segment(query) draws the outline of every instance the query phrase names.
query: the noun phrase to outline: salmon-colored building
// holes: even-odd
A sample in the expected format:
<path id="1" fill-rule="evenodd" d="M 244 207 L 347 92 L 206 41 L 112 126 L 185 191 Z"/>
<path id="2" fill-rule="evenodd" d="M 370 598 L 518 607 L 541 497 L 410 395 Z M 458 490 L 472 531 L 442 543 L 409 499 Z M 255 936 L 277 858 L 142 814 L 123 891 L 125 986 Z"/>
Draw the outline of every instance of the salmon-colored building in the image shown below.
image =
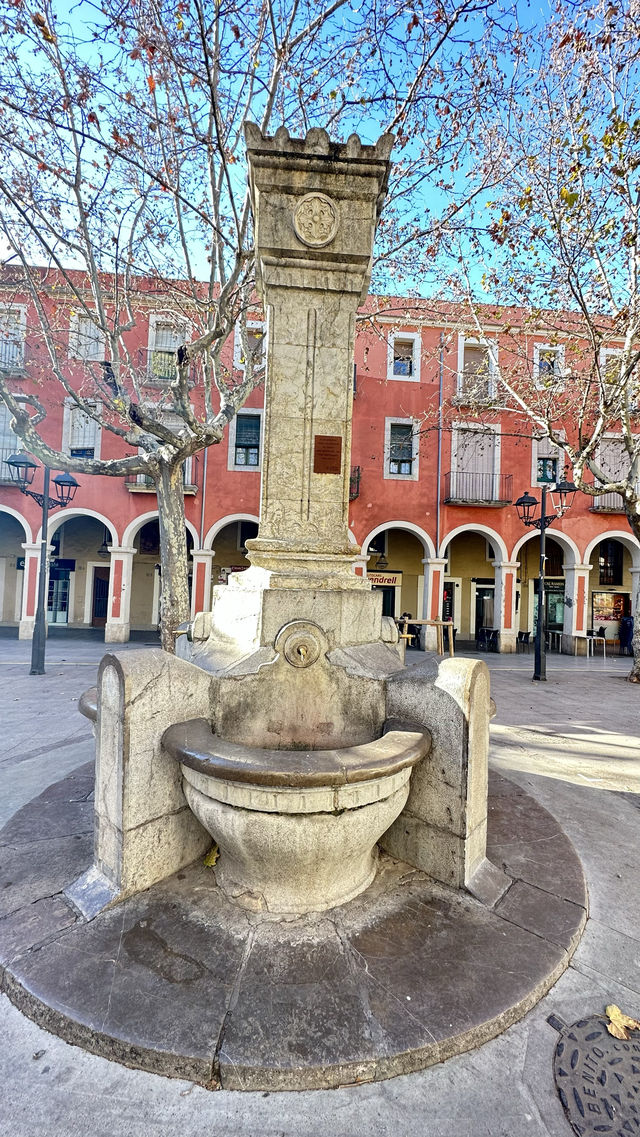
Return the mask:
<path id="1" fill-rule="evenodd" d="M 383 590 L 386 615 L 453 619 L 459 641 L 509 652 L 533 639 L 537 605 L 539 534 L 520 523 L 513 503 L 527 489 L 539 498 L 542 475 L 563 475 L 564 459 L 546 439 L 534 437 L 495 403 L 497 366 L 526 366 L 534 383 L 541 375 L 562 377 L 571 334 L 521 333 L 514 356 L 513 316 L 508 337 L 489 310 L 480 330 L 457 312 L 423 302 L 369 298 L 356 341 L 351 466 L 351 527 L 357 572 L 366 572 L 375 588 Z M 123 642 L 132 634 L 147 635 L 157 627 L 161 584 L 155 492 L 140 474 L 121 478 L 77 475 L 80 486 L 71 505 L 49 514 L 48 622 L 60 629 L 103 629 L 106 642 Z M 607 640 L 620 640 L 620 621 L 635 611 L 640 575 L 640 546 L 631 533 L 617 494 L 594 499 L 579 493 L 570 512 L 548 530 L 545 595 L 550 644 L 570 653 L 587 651 L 587 634 L 604 628 Z M 255 534 L 259 514 L 263 389 L 256 389 L 222 441 L 185 463 L 184 488 L 194 612 L 207 607 L 212 586 L 248 564 L 244 542 Z M 47 355 L 33 307 L 14 286 L 0 293 L 0 367 L 16 390 L 35 391 L 49 409 L 43 435 L 55 448 L 76 456 L 115 457 L 127 452 L 121 440 L 77 410 L 47 369 Z M 40 509 L 11 483 L 6 458 L 18 448 L 4 404 L 0 403 L 0 627 L 31 636 L 35 614 L 40 546 Z M 168 385 L 181 333 L 154 291 L 142 289 L 135 327 L 127 349 L 151 398 Z M 90 321 L 56 300 L 55 333 L 59 359 L 85 392 L 92 370 L 104 356 L 104 346 Z M 226 346 L 228 368 L 243 369 L 237 334 Z M 615 465 L 617 440 L 613 430 L 603 460 Z M 478 382 L 483 386 L 488 413 L 478 414 Z M 192 398 L 196 410 L 201 393 L 195 378 Z M 466 393 L 473 380 L 473 401 Z"/>

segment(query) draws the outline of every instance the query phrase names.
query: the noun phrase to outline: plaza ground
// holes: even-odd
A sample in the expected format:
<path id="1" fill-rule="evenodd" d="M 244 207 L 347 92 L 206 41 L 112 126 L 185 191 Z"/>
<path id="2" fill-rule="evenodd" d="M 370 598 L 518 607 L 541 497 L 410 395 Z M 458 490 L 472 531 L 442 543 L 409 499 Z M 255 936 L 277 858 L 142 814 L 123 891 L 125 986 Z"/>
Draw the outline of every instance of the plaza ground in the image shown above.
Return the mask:
<path id="1" fill-rule="evenodd" d="M 567 972 L 528 1016 L 491 1043 L 426 1071 L 373 1084 L 302 1093 L 212 1093 L 191 1084 L 130 1070 L 65 1044 L 24 1019 L 3 995 L 0 999 L 0 1137 L 114 1137 L 295 1137 L 358 1137 L 370 1134 L 398 1137 L 569 1137 L 571 1131 L 555 1092 L 551 1063 L 557 1035 L 545 1020 L 552 1013 L 570 1023 L 615 1002 L 632 1015 L 640 1017 L 639 845 L 637 840 L 640 800 L 639 688 L 625 683 L 630 661 L 621 657 L 587 659 L 550 655 L 547 684 L 532 683 L 533 655 L 487 656 L 498 713 L 492 724 L 491 760 L 496 769 L 514 779 L 556 816 L 580 854 L 589 886 L 590 916 L 585 935 Z M 90 726 L 75 710 L 78 696 L 95 682 L 95 669 L 105 647 L 97 641 L 51 639 L 47 646 L 47 675 L 28 676 L 29 643 L 0 639 L 0 710 L 4 739 L 0 768 L 0 825 L 45 788 L 87 760 L 93 747 Z"/>

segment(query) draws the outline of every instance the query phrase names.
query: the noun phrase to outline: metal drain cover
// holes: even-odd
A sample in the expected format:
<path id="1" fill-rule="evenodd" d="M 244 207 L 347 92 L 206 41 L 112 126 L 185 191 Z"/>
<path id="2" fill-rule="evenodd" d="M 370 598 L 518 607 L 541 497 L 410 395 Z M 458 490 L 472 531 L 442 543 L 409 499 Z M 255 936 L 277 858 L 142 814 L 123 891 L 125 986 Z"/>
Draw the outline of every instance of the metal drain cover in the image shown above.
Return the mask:
<path id="1" fill-rule="evenodd" d="M 605 1016 L 595 1015 L 568 1026 L 553 1015 L 547 1021 L 561 1033 L 554 1053 L 554 1076 L 558 1093 L 568 1119 L 575 1133 L 582 1137 L 608 1134 L 612 1137 L 632 1137 L 640 1134 L 640 1034 L 634 1033 L 628 1041 L 618 1040 L 608 1033 Z"/>

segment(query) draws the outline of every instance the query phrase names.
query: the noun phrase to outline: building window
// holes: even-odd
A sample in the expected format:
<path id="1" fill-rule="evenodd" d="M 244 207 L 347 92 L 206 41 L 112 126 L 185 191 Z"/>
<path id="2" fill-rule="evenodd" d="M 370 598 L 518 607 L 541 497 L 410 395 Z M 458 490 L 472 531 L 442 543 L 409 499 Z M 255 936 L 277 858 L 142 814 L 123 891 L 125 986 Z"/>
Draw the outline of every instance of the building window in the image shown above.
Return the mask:
<path id="1" fill-rule="evenodd" d="M 0 371 L 12 371 L 22 369 L 24 362 L 25 314 L 23 308 L 15 307 L 0 308 Z"/>
<path id="2" fill-rule="evenodd" d="M 562 475 L 561 452 L 548 436 L 532 439 L 532 485 L 555 484 Z"/>
<path id="3" fill-rule="evenodd" d="M 170 320 L 166 320 L 156 317 L 151 317 L 150 324 L 147 372 L 149 378 L 152 382 L 167 383 L 175 379 L 176 375 L 176 356 L 179 347 L 185 344 L 186 340 L 185 327 Z"/>
<path id="4" fill-rule="evenodd" d="M 418 435 L 416 425 L 413 419 L 387 419 L 385 423 L 385 478 L 412 480 L 418 480 Z"/>
<path id="5" fill-rule="evenodd" d="M 247 349 L 251 355 L 254 369 L 259 369 L 264 366 L 266 355 L 266 324 L 262 321 L 246 320 L 246 333 Z M 244 370 L 246 365 L 245 349 L 243 347 L 241 326 L 239 322 L 235 327 L 234 342 L 234 367 L 239 370 Z"/>
<path id="6" fill-rule="evenodd" d="M 497 347 L 494 342 L 467 338 L 460 335 L 458 343 L 458 398 L 471 403 L 486 403 L 494 397 L 497 372 Z"/>
<path id="7" fill-rule="evenodd" d="M 262 410 L 257 410 L 250 412 L 239 412 L 231 422 L 229 429 L 229 447 L 228 466 L 230 470 L 260 469 L 261 459 L 261 430 Z"/>
<path id="8" fill-rule="evenodd" d="M 12 430 L 10 425 L 11 413 L 4 403 L 0 401 L 0 481 L 11 481 L 10 469 L 6 464 L 6 459 L 20 449 L 21 443 L 17 436 Z"/>
<path id="9" fill-rule="evenodd" d="M 63 450 L 73 458 L 99 458 L 100 428 L 98 422 L 77 405 L 72 403 L 65 403 L 63 427 Z"/>
<path id="10" fill-rule="evenodd" d="M 622 584 L 623 564 L 623 546 L 616 540 L 610 539 L 601 542 L 599 546 L 599 584 L 606 586 L 617 586 Z"/>
<path id="11" fill-rule="evenodd" d="M 387 378 L 391 380 L 404 380 L 419 381 L 420 375 L 421 338 L 419 334 L 403 332 L 391 336 L 388 345 L 388 355 Z"/>
<path id="12" fill-rule="evenodd" d="M 89 315 L 75 315 L 70 325 L 69 338 L 69 354 L 74 358 L 87 362 L 105 360 L 105 342 L 103 332 Z"/>
<path id="13" fill-rule="evenodd" d="M 564 378 L 564 345 L 534 344 L 534 382 L 540 389 L 555 385 Z"/>
<path id="14" fill-rule="evenodd" d="M 501 500 L 502 492 L 499 473 L 500 455 L 500 439 L 499 432 L 495 430 L 462 426 L 455 426 L 452 438 L 452 466 L 449 485 L 448 497 L 455 501 L 488 502 Z"/>

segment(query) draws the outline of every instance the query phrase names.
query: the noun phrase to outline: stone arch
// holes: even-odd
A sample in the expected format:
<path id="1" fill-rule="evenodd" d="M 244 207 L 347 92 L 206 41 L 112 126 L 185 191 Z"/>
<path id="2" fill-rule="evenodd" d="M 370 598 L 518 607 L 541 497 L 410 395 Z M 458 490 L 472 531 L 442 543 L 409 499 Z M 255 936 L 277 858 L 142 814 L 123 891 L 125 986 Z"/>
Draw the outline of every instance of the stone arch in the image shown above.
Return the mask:
<path id="1" fill-rule="evenodd" d="M 158 519 L 159 514 L 157 509 L 138 516 L 129 523 L 123 534 L 122 543 L 123 547 L 132 547 L 136 536 L 140 530 L 147 522 Z M 185 518 L 185 526 L 193 540 L 193 548 L 197 550 L 199 537 L 196 528 L 192 522 Z"/>
<path id="2" fill-rule="evenodd" d="M 221 518 L 211 526 L 206 535 L 203 542 L 202 548 L 206 550 L 212 549 L 214 541 L 218 534 L 229 525 L 239 521 L 247 521 L 259 524 L 259 517 L 253 514 L 247 513 L 234 513 Z"/>
<path id="3" fill-rule="evenodd" d="M 369 532 L 363 541 L 361 548 L 363 557 L 366 557 L 370 541 L 383 531 L 390 529 L 396 529 L 405 530 L 413 535 L 422 543 L 426 557 L 431 558 L 435 557 L 435 547 L 431 538 L 424 530 L 412 522 L 399 520 L 391 520 L 378 525 Z"/>
<path id="4" fill-rule="evenodd" d="M 89 508 L 65 508 L 54 515 L 49 519 L 48 526 L 48 539 L 50 540 L 54 533 L 63 525 L 68 521 L 75 518 L 86 517 L 94 519 L 107 528 L 111 536 L 111 541 L 113 545 L 118 545 L 118 536 L 117 531 L 112 521 L 105 516 Z M 41 528 L 38 533 L 38 540 L 41 540 Z"/>
<path id="5" fill-rule="evenodd" d="M 16 510 L 6 505 L 2 504 L 0 507 L 0 512 L 5 513 L 15 519 L 23 528 L 25 535 L 25 543 L 32 544 L 33 542 L 33 535 L 31 527 L 27 520 Z"/>
<path id="6" fill-rule="evenodd" d="M 605 540 L 617 540 L 627 548 L 630 553 L 632 560 L 632 564 L 634 568 L 640 568 L 640 543 L 632 533 L 618 530 L 608 530 L 599 534 L 590 541 L 585 550 L 584 557 L 584 564 L 590 563 L 591 557 L 596 546 L 601 542 Z"/>
<path id="7" fill-rule="evenodd" d="M 503 539 L 496 531 L 481 523 L 467 523 L 456 528 L 446 535 L 442 540 L 439 555 L 441 558 L 445 558 L 447 549 L 452 540 L 465 532 L 484 535 L 498 552 L 500 561 L 508 561 L 507 549 Z"/>
<path id="8" fill-rule="evenodd" d="M 562 548 L 564 553 L 569 555 L 565 562 L 565 567 L 571 567 L 575 564 L 581 563 L 581 555 L 578 547 L 574 540 L 566 534 L 559 530 L 551 528 L 546 530 L 546 536 L 556 541 Z M 521 550 L 525 544 L 539 536 L 539 530 L 532 528 L 524 534 L 515 544 L 511 557 L 511 561 L 517 561 Z"/>

